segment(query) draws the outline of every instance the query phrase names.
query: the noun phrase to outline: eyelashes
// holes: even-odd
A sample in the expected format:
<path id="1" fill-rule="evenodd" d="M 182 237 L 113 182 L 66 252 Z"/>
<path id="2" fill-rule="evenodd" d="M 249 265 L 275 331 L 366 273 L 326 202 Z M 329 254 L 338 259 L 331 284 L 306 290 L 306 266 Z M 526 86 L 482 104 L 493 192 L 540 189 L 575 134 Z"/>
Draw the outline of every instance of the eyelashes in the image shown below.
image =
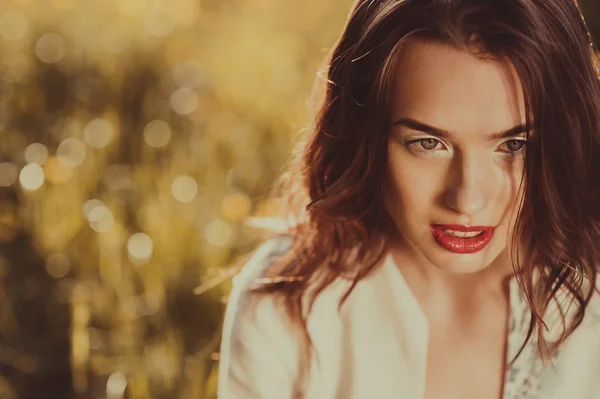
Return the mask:
<path id="1" fill-rule="evenodd" d="M 443 146 L 442 142 L 436 139 L 432 138 L 424 138 L 420 139 L 413 140 L 406 142 L 406 146 L 410 149 L 416 145 L 420 151 L 432 151 L 438 147 L 438 144 L 442 144 Z"/>
<path id="2" fill-rule="evenodd" d="M 449 148 L 440 139 L 428 136 L 430 137 L 424 137 L 413 139 L 409 138 L 401 140 L 407 149 L 414 154 L 421 156 L 438 156 L 439 153 Z M 526 147 L 527 141 L 525 138 L 514 138 L 502 142 L 497 148 L 504 147 L 504 150 L 499 150 L 505 155 L 509 157 L 515 158 L 523 155 Z"/>
<path id="3" fill-rule="evenodd" d="M 431 152 L 441 145 L 441 146 L 445 145 L 439 140 L 434 138 L 419 138 L 421 139 L 406 140 L 404 143 L 407 148 L 412 152 L 416 153 L 427 152 Z"/>
<path id="4" fill-rule="evenodd" d="M 503 144 L 507 145 L 508 150 L 512 153 L 516 154 L 517 153 L 522 153 L 524 150 L 526 146 L 527 142 L 527 140 L 523 139 L 514 139 L 506 141 Z M 509 144 L 512 144 L 517 146 L 517 148 L 515 149 L 511 149 Z"/>

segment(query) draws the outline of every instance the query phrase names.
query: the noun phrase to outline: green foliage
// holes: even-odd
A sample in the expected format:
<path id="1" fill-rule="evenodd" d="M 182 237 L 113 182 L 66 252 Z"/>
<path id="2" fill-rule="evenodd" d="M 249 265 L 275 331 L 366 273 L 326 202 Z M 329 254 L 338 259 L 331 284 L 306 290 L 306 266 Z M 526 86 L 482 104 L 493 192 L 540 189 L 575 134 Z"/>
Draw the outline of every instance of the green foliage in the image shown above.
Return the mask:
<path id="1" fill-rule="evenodd" d="M 238 260 L 252 250 L 264 233 L 244 224 L 248 217 L 270 215 L 277 203 L 267 194 L 288 158 L 296 135 L 309 122 L 308 98 L 318 70 L 345 19 L 350 2 L 260 0 L 251 2 L 178 0 L 151 2 L 131 0 L 108 2 L 81 2 L 73 0 L 16 1 L 0 3 L 0 230 L 0 375 L 0 396 L 28 398 L 108 397 L 215 398 L 219 339 L 225 297 Z"/>

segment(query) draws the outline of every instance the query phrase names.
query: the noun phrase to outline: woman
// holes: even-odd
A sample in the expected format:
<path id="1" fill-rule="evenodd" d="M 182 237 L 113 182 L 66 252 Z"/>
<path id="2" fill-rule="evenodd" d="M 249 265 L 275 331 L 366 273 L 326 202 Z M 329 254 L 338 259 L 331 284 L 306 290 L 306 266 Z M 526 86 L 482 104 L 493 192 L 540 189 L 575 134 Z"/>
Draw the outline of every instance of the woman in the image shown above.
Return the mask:
<path id="1" fill-rule="evenodd" d="M 262 245 L 237 278 L 229 302 L 223 334 L 219 389 L 219 398 L 318 398 L 493 399 L 537 398 L 600 399 L 600 300 L 596 286 L 600 253 L 600 88 L 589 35 L 574 0 L 358 0 L 330 59 L 324 103 L 288 181 L 289 212 L 294 216 L 289 232 Z"/>

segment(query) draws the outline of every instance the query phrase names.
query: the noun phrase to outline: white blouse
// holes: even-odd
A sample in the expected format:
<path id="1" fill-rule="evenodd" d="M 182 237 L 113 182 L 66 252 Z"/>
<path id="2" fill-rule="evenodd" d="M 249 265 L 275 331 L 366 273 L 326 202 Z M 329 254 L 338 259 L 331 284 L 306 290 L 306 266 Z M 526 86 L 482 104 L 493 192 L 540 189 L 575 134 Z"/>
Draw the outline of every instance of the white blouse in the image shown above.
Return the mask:
<path id="1" fill-rule="evenodd" d="M 349 284 L 343 280 L 336 281 L 318 296 L 308 320 L 308 327 L 315 349 L 307 389 L 301 397 L 307 399 L 420 399 L 424 398 L 428 336 L 428 323 L 417 301 L 392 258 L 388 256 L 382 265 L 357 284 L 339 314 L 338 305 Z M 285 249 L 286 243 L 276 239 L 268 242 L 258 250 L 235 279 L 227 307 L 222 338 L 218 399 L 294 399 L 294 384 L 298 379 L 303 339 L 299 327 L 290 322 L 283 308 L 268 296 L 249 295 L 247 289 L 270 263 L 270 259 Z M 600 399 L 600 298 L 595 294 L 581 324 L 559 349 L 553 360 L 554 367 L 542 368 L 535 338 L 531 341 L 505 376 L 504 399 Z M 516 280 L 512 278 L 510 288 L 510 316 L 507 357 L 512 359 L 524 341 L 528 328 L 530 313 Z M 560 319 L 544 319 L 551 328 L 548 338 L 560 333 Z"/>

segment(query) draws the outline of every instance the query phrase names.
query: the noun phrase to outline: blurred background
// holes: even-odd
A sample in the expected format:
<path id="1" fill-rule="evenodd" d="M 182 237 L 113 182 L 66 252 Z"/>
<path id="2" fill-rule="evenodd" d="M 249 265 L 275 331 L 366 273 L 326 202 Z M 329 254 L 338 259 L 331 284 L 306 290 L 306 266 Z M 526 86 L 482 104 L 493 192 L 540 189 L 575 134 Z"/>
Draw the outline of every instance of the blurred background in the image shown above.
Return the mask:
<path id="1" fill-rule="evenodd" d="M 0 1 L 0 399 L 31 398 L 162 398 L 211 399 L 216 397 L 219 338 L 226 297 L 239 260 L 253 250 L 266 234 L 253 221 L 273 214 L 278 204 L 268 194 L 312 116 L 308 102 L 316 75 L 341 30 L 353 0 L 4 0 Z M 596 38 L 600 38 L 600 7 L 597 0 L 579 1 Z"/>

